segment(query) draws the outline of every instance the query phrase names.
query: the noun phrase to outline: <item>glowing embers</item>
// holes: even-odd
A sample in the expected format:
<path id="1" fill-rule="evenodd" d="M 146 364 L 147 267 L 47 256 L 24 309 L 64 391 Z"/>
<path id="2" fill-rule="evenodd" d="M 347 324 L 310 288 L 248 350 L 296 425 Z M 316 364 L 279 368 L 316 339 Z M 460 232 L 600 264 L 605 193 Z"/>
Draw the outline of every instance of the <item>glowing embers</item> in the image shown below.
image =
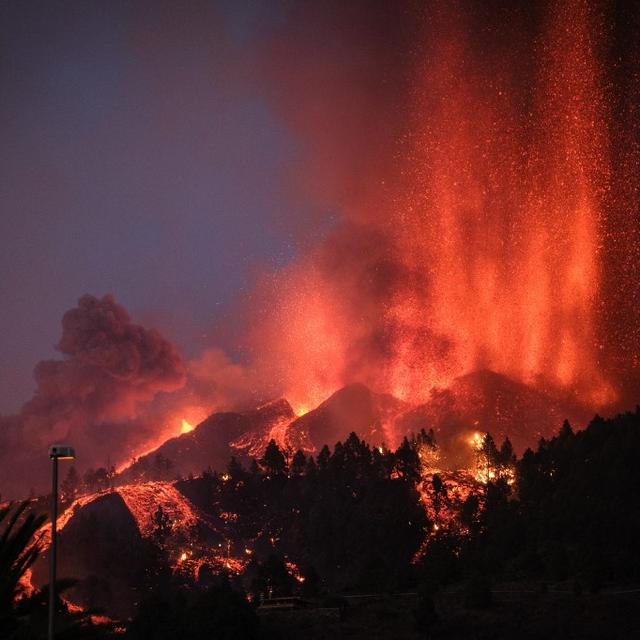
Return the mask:
<path id="1" fill-rule="evenodd" d="M 302 575 L 298 566 L 294 563 L 287 559 L 284 564 L 288 573 L 299 583 L 304 583 L 306 578 Z"/>
<path id="2" fill-rule="evenodd" d="M 485 433 L 484 435 L 478 432 L 474 432 L 472 436 L 470 437 L 468 441 L 472 448 L 477 451 L 481 451 Z"/>
<path id="3" fill-rule="evenodd" d="M 473 473 L 466 470 L 450 471 L 445 470 L 438 473 L 429 473 L 423 476 L 417 485 L 421 500 L 429 519 L 429 526 L 424 530 L 425 536 L 419 548 L 412 559 L 412 563 L 416 563 L 423 557 L 432 541 L 440 536 L 446 536 L 450 533 L 465 533 L 460 521 L 460 514 L 467 499 L 471 496 L 480 496 L 483 487 L 476 479 Z"/>
<path id="4" fill-rule="evenodd" d="M 594 405 L 616 399 L 604 376 L 597 345 L 606 293 L 601 288 L 605 234 L 617 231 L 607 227 L 604 195 L 612 169 L 608 152 L 607 79 L 598 56 L 603 30 L 586 2 L 569 1 L 552 5 L 547 31 L 535 48 L 529 111 L 523 113 L 522 87 L 515 82 L 508 66 L 515 49 L 507 42 L 498 66 L 475 52 L 475 38 L 468 28 L 464 11 L 453 8 L 435 15 L 436 26 L 414 84 L 413 129 L 407 136 L 406 180 L 396 215 L 389 215 L 389 231 L 396 239 L 399 258 L 408 273 L 423 274 L 428 285 L 421 292 L 419 274 L 404 294 L 387 307 L 388 322 L 404 328 L 400 344 L 411 344 L 415 336 L 427 329 L 450 338 L 450 351 L 442 354 L 453 377 L 479 369 L 490 369 L 531 385 L 542 383 L 568 390 L 583 402 Z M 395 349 L 406 371 L 417 350 Z M 433 372 L 428 364 L 409 375 L 431 381 Z"/>
<path id="5" fill-rule="evenodd" d="M 250 554 L 236 555 L 233 551 L 234 546 L 231 540 L 227 540 L 216 545 L 209 545 L 205 544 L 199 545 L 191 543 L 184 551 L 179 548 L 175 551 L 169 550 L 169 555 L 174 558 L 171 563 L 175 571 L 191 578 L 199 578 L 205 571 L 213 574 L 228 573 L 239 575 L 244 571 L 249 561 Z"/>
<path id="6" fill-rule="evenodd" d="M 468 441 L 475 453 L 475 467 L 473 471 L 475 479 L 483 484 L 500 480 L 504 480 L 511 486 L 515 481 L 515 457 L 510 443 L 507 439 L 500 449 L 497 448 L 490 434 L 474 432 Z"/>
<path id="7" fill-rule="evenodd" d="M 179 532 L 186 532 L 198 523 L 198 515 L 191 502 L 180 493 L 171 482 L 149 482 L 141 484 L 132 484 L 118 487 L 117 490 L 135 519 L 141 534 L 146 537 L 167 538 Z"/>

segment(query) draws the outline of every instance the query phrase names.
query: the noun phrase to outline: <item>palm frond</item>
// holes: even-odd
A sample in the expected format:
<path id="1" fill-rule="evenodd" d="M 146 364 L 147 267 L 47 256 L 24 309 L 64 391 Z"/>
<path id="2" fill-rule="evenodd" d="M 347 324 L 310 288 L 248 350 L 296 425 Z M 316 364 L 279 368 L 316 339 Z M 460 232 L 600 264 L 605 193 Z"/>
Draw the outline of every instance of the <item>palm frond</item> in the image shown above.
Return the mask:
<path id="1" fill-rule="evenodd" d="M 7 521 L 0 535 L 0 611 L 10 609 L 16 596 L 20 590 L 20 581 L 26 572 L 36 560 L 41 550 L 40 537 L 36 538 L 36 534 L 46 519 L 46 515 L 37 515 L 30 513 L 24 516 L 25 511 L 29 505 L 29 501 L 25 501 L 17 505 L 11 504 L 0 509 L 0 524 Z"/>

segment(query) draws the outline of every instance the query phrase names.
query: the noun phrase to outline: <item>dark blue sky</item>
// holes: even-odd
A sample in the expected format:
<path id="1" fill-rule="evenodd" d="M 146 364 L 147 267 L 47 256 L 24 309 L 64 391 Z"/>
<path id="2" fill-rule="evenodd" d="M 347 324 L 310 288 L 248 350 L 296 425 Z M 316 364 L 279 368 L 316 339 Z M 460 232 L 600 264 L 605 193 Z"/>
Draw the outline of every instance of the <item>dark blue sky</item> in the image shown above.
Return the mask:
<path id="1" fill-rule="evenodd" d="M 39 359 L 53 356 L 62 314 L 85 292 L 100 296 L 110 291 L 139 321 L 157 326 L 188 355 L 197 353 L 207 341 L 206 334 L 221 306 L 247 286 L 255 266 L 285 265 L 295 254 L 294 242 L 280 222 L 286 214 L 281 195 L 286 168 L 300 148 L 256 83 L 250 81 L 253 43 L 283 19 L 284 10 L 268 2 L 192 2 L 188 3 L 136 2 L 3 2 L 0 8 L 0 310 L 0 413 L 17 410 L 33 389 L 32 368 Z M 311 215 L 302 209 L 295 216 Z"/>

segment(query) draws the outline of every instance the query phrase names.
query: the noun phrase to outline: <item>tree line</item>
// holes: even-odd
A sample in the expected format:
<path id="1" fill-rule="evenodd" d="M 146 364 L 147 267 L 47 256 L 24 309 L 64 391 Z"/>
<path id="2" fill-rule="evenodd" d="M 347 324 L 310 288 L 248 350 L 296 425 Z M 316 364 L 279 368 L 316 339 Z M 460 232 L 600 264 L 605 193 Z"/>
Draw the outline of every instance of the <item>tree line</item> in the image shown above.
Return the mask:
<path id="1" fill-rule="evenodd" d="M 219 603 L 235 603 L 245 618 L 247 637 L 260 637 L 260 628 L 246 600 L 229 594 L 248 592 L 255 606 L 266 595 L 300 594 L 306 597 L 326 597 L 336 593 L 417 590 L 422 596 L 415 614 L 417 626 L 426 631 L 438 620 L 437 594 L 451 585 L 464 585 L 468 607 L 483 607 L 491 605 L 491 585 L 504 580 L 539 585 L 563 584 L 575 593 L 595 593 L 610 585 L 635 584 L 640 578 L 640 558 L 636 552 L 640 531 L 640 505 L 635 494 L 640 483 L 637 452 L 640 441 L 640 409 L 610 419 L 595 417 L 585 429 L 576 433 L 566 421 L 557 435 L 516 457 L 508 441 L 498 447 L 490 436 L 481 437 L 476 447 L 475 479 L 469 479 L 466 492 L 456 491 L 457 475 L 437 470 L 437 441 L 426 431 L 405 439 L 395 451 L 370 446 L 355 434 L 314 456 L 283 451 L 271 440 L 262 457 L 246 467 L 233 458 L 223 473 L 206 470 L 201 476 L 176 482 L 179 490 L 212 519 L 231 514 L 224 521 L 224 532 L 237 548 L 250 547 L 253 556 L 242 576 L 221 584 L 203 572 L 187 591 L 167 573 L 167 558 L 158 552 L 152 575 L 162 576 L 164 587 L 151 599 L 143 598 L 129 630 L 130 637 L 165 638 L 185 617 L 206 616 L 207 607 L 216 611 Z M 6 597 L 3 616 L 17 615 L 18 606 Z M 299 580 L 286 568 L 289 561 L 300 568 Z M 166 516 L 155 513 L 158 528 L 167 528 Z M 7 535 L 2 535 L 0 552 L 6 552 Z M 19 553 L 8 566 L 21 567 Z M 7 592 L 17 593 L 18 581 Z"/>

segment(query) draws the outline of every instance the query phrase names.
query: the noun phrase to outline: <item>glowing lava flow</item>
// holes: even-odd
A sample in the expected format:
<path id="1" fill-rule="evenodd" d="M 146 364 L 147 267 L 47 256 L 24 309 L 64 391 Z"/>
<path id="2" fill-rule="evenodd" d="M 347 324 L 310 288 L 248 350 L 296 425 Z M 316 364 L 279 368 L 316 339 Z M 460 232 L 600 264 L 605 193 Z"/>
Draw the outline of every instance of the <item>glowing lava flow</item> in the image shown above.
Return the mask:
<path id="1" fill-rule="evenodd" d="M 113 492 L 118 493 L 122 498 L 135 519 L 142 536 L 151 536 L 153 525 L 151 517 L 160 504 L 170 520 L 182 529 L 187 529 L 198 522 L 198 517 L 190 502 L 169 482 L 149 482 L 141 484 L 134 484 L 118 487 Z M 77 511 L 102 496 L 111 493 L 110 489 L 98 492 L 79 496 L 58 516 L 57 527 L 59 532 L 63 531 L 66 526 Z M 49 547 L 51 533 L 51 523 L 46 523 L 38 532 L 44 549 Z"/>
<path id="2" fill-rule="evenodd" d="M 59 513 L 57 521 L 57 527 L 58 533 L 62 531 L 76 512 L 77 510 L 90 503 L 101 495 L 107 493 L 107 491 L 102 491 L 94 493 L 82 495 L 77 498 L 61 513 Z M 48 548 L 51 542 L 51 523 L 47 522 L 41 528 L 35 538 L 40 538 L 43 550 Z"/>
<path id="3" fill-rule="evenodd" d="M 233 542 L 225 536 L 223 530 L 232 514 L 221 513 L 218 522 L 197 511 L 190 501 L 179 492 L 172 482 L 147 482 L 145 483 L 124 485 L 116 488 L 112 491 L 108 490 L 81 496 L 72 502 L 60 515 L 58 521 L 58 531 L 62 532 L 73 517 L 81 508 L 104 496 L 114 493 L 119 494 L 135 520 L 140 534 L 147 538 L 153 538 L 156 524 L 152 518 L 161 506 L 169 528 L 162 544 L 174 569 L 195 577 L 204 565 L 208 565 L 215 571 L 227 571 L 237 574 L 241 573 L 249 561 L 251 550 L 246 548 L 243 553 L 235 555 Z M 196 544 L 184 542 L 191 539 L 196 528 L 208 530 L 212 539 L 223 539 L 225 542 Z M 51 524 L 42 526 L 38 536 L 44 549 L 49 548 Z M 25 583 L 25 588 L 31 586 Z"/>
<path id="4" fill-rule="evenodd" d="M 185 418 L 181 419 L 181 426 L 180 433 L 183 434 L 191 432 L 196 427 L 189 422 L 185 419 L 183 419 Z"/>
<path id="5" fill-rule="evenodd" d="M 132 484 L 116 488 L 135 519 L 141 534 L 148 537 L 153 533 L 153 523 L 151 517 L 160 505 L 176 528 L 187 530 L 198 523 L 198 517 L 193 506 L 175 487 L 171 482 L 148 482 L 143 484 Z"/>

